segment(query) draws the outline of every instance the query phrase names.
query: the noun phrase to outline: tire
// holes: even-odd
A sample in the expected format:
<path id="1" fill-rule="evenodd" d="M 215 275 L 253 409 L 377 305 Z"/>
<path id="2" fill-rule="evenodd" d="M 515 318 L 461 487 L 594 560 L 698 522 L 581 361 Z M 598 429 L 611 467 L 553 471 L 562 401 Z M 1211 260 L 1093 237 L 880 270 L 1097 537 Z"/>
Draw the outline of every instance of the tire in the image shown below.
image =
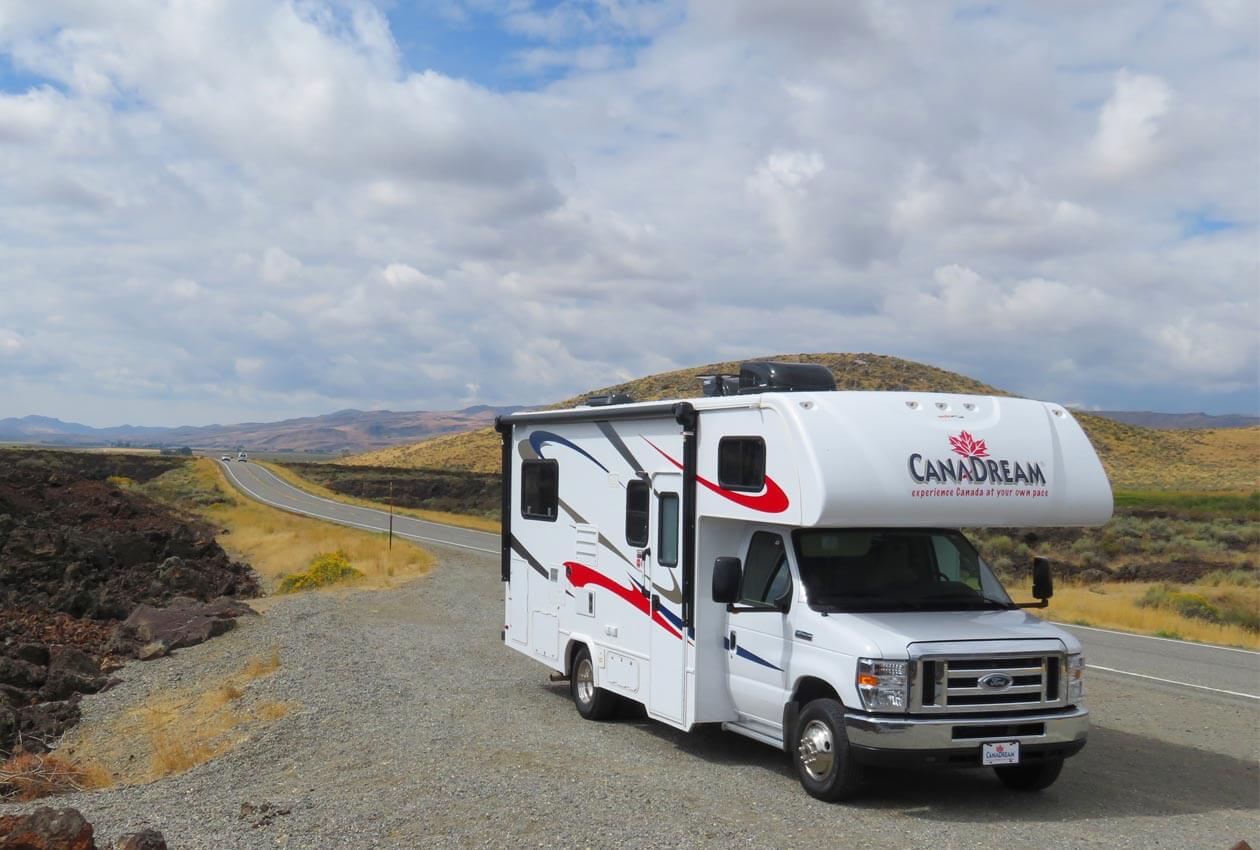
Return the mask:
<path id="1" fill-rule="evenodd" d="M 1028 792 L 1034 792 L 1046 789 L 1056 781 L 1063 767 L 1063 759 L 1048 759 L 1040 763 L 993 768 L 998 777 L 1007 788 Z"/>
<path id="2" fill-rule="evenodd" d="M 578 649 L 574 657 L 570 683 L 571 696 L 579 713 L 583 718 L 596 721 L 608 719 L 617 711 L 619 700 L 616 695 L 594 685 L 594 669 L 589 650 L 584 646 Z"/>
<path id="3" fill-rule="evenodd" d="M 793 758 L 801 784 L 807 793 L 820 800 L 834 802 L 852 797 L 860 787 L 862 776 L 860 767 L 851 756 L 845 728 L 843 707 L 838 701 L 830 699 L 816 699 L 807 704 L 800 713 L 794 736 Z"/>

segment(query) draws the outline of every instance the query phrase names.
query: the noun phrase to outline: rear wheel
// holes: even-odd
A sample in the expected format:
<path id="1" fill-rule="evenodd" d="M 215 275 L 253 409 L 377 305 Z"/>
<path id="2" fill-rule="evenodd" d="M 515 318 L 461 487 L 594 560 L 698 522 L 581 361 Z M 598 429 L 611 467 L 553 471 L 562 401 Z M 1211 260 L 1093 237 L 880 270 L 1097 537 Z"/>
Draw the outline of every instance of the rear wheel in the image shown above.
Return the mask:
<path id="1" fill-rule="evenodd" d="M 1046 789 L 1056 781 L 1063 767 L 1063 759 L 1048 759 L 1040 763 L 1000 767 L 994 767 L 995 772 L 1004 785 L 1015 790 L 1034 792 Z"/>
<path id="2" fill-rule="evenodd" d="M 843 707 L 838 701 L 830 699 L 817 699 L 807 704 L 800 714 L 795 735 L 794 760 L 801 784 L 811 796 L 829 802 L 839 801 L 851 797 L 860 787 L 862 772 L 851 756 L 845 728 Z"/>
<path id="3" fill-rule="evenodd" d="M 589 651 L 584 647 L 580 647 L 575 655 L 570 680 L 571 694 L 576 707 L 581 716 L 590 720 L 603 720 L 613 716 L 618 705 L 618 697 L 614 694 L 596 686 L 594 680 L 594 668 Z"/>

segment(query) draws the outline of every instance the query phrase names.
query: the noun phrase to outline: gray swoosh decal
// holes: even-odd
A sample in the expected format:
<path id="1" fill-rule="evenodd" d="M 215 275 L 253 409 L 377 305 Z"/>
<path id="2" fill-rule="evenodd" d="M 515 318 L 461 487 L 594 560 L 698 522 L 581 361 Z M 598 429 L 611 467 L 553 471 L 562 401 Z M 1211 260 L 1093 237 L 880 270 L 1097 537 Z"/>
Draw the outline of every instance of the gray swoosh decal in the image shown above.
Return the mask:
<path id="1" fill-rule="evenodd" d="M 522 558 L 527 561 L 532 568 L 545 578 L 549 578 L 548 572 L 541 564 L 520 542 L 513 534 L 510 541 L 511 549 Z"/>
<path id="2" fill-rule="evenodd" d="M 600 421 L 595 423 L 599 429 L 638 476 L 646 481 L 648 477 L 643 467 L 638 461 L 626 444 L 607 421 Z"/>
<path id="3" fill-rule="evenodd" d="M 669 575 L 673 588 L 672 590 L 667 590 L 660 585 L 655 583 L 652 586 L 654 590 L 660 594 L 660 596 L 677 605 L 682 605 L 682 592 L 675 575 L 671 569 Z"/>

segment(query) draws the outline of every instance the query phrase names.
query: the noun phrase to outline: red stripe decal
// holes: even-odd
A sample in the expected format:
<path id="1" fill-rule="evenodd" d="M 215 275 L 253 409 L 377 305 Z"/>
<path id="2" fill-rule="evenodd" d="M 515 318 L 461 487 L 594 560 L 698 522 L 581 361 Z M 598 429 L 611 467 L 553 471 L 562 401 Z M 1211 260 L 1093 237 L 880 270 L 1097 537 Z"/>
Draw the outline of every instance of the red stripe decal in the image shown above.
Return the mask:
<path id="1" fill-rule="evenodd" d="M 756 495 L 728 490 L 697 475 L 696 480 L 710 490 L 737 504 L 760 512 L 771 513 L 781 513 L 789 507 L 789 500 L 783 489 L 766 474 L 765 479 L 765 492 Z M 647 443 L 681 471 L 684 465 L 671 457 L 645 437 Z"/>
<path id="2" fill-rule="evenodd" d="M 650 610 L 649 600 L 640 591 L 620 585 L 608 577 L 585 565 L 575 562 L 564 562 L 567 578 L 574 587 L 582 587 L 590 583 L 604 588 L 614 593 L 643 613 L 648 614 Z M 681 634 L 657 612 L 651 618 L 673 636 L 681 638 Z"/>

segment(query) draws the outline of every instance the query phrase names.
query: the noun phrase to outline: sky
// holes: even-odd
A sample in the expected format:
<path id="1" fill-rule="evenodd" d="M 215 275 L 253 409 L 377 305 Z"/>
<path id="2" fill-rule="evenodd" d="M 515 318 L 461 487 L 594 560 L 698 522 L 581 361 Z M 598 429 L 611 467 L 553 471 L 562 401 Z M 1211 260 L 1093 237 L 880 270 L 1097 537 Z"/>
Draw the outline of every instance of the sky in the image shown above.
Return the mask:
<path id="1" fill-rule="evenodd" d="M 0 417 L 42 414 L 97 425 L 167 425 L 273 419 L 349 408 L 444 409 L 482 403 L 538 403 L 663 370 L 780 352 L 867 351 L 925 361 L 1024 395 L 1092 408 L 1256 413 L 1260 408 L 1260 6 L 1251 0 L 1031 0 L 1011 3 L 776 0 L 149 0 L 0 0 Z"/>

